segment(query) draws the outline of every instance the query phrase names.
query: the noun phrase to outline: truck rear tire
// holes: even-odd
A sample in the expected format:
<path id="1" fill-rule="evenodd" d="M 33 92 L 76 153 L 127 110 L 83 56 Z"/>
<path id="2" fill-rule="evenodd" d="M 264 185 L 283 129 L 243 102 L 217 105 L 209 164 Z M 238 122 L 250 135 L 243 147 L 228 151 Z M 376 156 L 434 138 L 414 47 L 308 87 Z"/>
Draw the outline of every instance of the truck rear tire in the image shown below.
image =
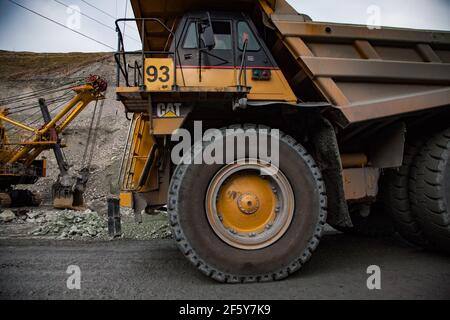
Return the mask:
<path id="1" fill-rule="evenodd" d="M 317 248 L 326 220 L 326 207 L 327 201 L 325 187 L 320 171 L 314 160 L 308 152 L 290 136 L 279 133 L 279 171 L 272 176 L 260 176 L 258 169 L 262 159 L 236 158 L 234 162 L 225 165 L 215 164 L 210 165 L 180 164 L 174 172 L 169 190 L 168 211 L 175 238 L 179 248 L 194 266 L 206 275 L 219 282 L 236 283 L 280 280 L 299 270 L 310 258 L 313 251 Z M 246 135 L 262 128 L 254 125 L 239 126 Z M 195 155 L 204 150 L 206 146 L 196 142 L 193 148 Z M 225 128 L 221 132 L 225 135 Z"/>
<path id="2" fill-rule="evenodd" d="M 420 155 L 416 158 L 415 163 L 416 170 L 412 173 L 410 183 L 410 199 L 416 198 L 412 207 L 427 238 L 434 246 L 447 252 L 450 252 L 450 128 L 431 138 L 422 149 Z"/>
<path id="3" fill-rule="evenodd" d="M 424 142 L 420 140 L 406 144 L 402 166 L 397 170 L 392 170 L 388 171 L 384 182 L 381 186 L 381 199 L 384 205 L 384 210 L 392 217 L 396 229 L 403 238 L 413 244 L 420 246 L 425 246 L 429 243 L 424 236 L 422 228 L 418 222 L 416 217 L 411 207 L 411 203 L 409 193 L 409 184 L 411 172 L 417 169 L 413 165 L 414 161 L 418 155 Z"/>

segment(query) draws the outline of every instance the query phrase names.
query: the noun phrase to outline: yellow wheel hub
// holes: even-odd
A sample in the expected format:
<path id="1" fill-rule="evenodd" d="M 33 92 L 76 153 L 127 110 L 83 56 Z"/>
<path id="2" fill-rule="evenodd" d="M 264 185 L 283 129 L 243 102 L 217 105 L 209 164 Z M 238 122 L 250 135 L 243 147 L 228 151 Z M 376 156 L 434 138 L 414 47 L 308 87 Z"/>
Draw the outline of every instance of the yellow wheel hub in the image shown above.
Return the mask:
<path id="1" fill-rule="evenodd" d="M 220 189 L 216 203 L 218 212 L 222 215 L 224 226 L 234 231 L 250 233 L 262 230 L 275 218 L 275 212 L 277 200 L 275 195 L 268 181 L 255 174 L 249 174 L 247 175 L 240 175 L 232 176 Z"/>
<path id="2" fill-rule="evenodd" d="M 251 193 L 247 193 L 240 196 L 237 202 L 239 208 L 242 213 L 249 214 L 249 215 L 254 213 L 259 210 L 260 205 L 259 200 L 257 196 Z"/>
<path id="3" fill-rule="evenodd" d="M 267 247 L 282 237 L 287 230 L 293 218 L 294 210 L 294 194 L 289 182 L 282 172 L 278 169 L 273 175 L 263 175 L 269 165 L 258 160 L 247 160 L 238 161 L 232 164 L 227 165 L 218 172 L 211 182 L 206 195 L 205 204 L 208 221 L 215 233 L 228 244 L 239 249 L 255 250 Z"/>

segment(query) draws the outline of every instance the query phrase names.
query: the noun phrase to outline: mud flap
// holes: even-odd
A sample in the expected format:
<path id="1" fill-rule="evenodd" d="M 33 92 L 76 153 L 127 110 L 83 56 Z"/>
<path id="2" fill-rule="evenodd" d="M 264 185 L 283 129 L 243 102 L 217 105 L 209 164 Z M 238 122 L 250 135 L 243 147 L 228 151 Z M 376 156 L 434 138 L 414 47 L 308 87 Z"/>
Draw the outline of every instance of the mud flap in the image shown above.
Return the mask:
<path id="1" fill-rule="evenodd" d="M 321 117 L 314 123 L 315 133 L 311 138 L 315 149 L 316 159 L 322 172 L 327 190 L 328 206 L 328 217 L 327 221 L 331 226 L 349 227 L 353 227 L 347 203 L 345 199 L 345 195 L 343 182 L 342 167 L 338 144 L 335 132 L 333 127 L 327 119 Z"/>
<path id="2" fill-rule="evenodd" d="M 114 238 L 119 237 L 122 235 L 121 223 L 121 217 L 119 199 L 115 198 L 110 198 L 107 200 L 108 206 L 108 232 L 110 237 Z"/>
<path id="3" fill-rule="evenodd" d="M 147 206 L 147 201 L 143 198 L 141 194 L 134 192 L 133 193 L 133 206 L 134 212 L 135 222 L 139 224 L 143 222 L 142 213 L 142 212 Z"/>

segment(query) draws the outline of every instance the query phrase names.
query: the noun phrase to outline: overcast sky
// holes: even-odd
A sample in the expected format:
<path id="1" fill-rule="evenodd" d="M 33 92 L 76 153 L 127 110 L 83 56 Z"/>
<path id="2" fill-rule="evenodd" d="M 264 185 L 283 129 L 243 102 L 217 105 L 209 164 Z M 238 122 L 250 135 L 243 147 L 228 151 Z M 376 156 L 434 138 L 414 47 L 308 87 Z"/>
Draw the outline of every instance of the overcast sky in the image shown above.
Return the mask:
<path id="1" fill-rule="evenodd" d="M 103 43 L 101 44 L 86 38 L 25 10 L 7 0 L 0 0 L 0 49 L 16 51 L 53 52 L 64 52 L 83 51 L 87 52 L 102 51 L 112 51 L 111 47 L 116 48 L 117 44 L 116 35 L 114 31 L 114 17 L 125 17 L 126 7 L 128 18 L 133 16 L 131 5 L 124 0 L 12 0 L 22 5 L 59 22 Z M 384 26 L 404 27 L 426 29 L 450 30 L 450 0 L 299 0 L 288 0 L 298 12 L 307 14 L 317 21 L 327 21 L 331 22 L 365 24 L 379 12 L 380 24 Z M 131 26 L 126 29 L 127 49 L 134 50 L 139 48 L 139 36 L 135 27 Z M 84 14 L 100 22 L 94 21 L 78 13 L 78 9 Z M 102 12 L 85 3 L 87 2 L 105 12 Z M 70 9 L 58 2 L 74 7 Z"/>

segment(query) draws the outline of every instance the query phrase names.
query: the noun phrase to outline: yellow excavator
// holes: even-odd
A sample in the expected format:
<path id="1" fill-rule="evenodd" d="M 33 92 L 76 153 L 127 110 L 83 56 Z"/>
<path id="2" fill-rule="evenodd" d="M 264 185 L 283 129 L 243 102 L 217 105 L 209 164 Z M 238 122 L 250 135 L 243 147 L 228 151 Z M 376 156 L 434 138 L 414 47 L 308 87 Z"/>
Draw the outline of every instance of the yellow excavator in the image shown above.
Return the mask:
<path id="1" fill-rule="evenodd" d="M 53 186 L 52 190 L 54 207 L 61 209 L 75 209 L 84 206 L 83 193 L 89 176 L 89 168 L 85 167 L 75 174 L 70 172 L 70 167 L 63 154 L 61 140 L 59 136 L 91 102 L 96 101 L 95 108 L 92 119 L 90 133 L 96 116 L 101 116 L 101 107 L 96 104 L 104 101 L 104 94 L 107 88 L 107 82 L 98 76 L 92 75 L 81 85 L 72 86 L 61 89 L 67 91 L 62 97 L 74 96 L 65 104 L 60 105 L 55 109 L 50 111 L 46 100 L 42 98 L 36 103 L 11 107 L 0 107 L 0 206 L 5 207 L 38 206 L 41 202 L 39 195 L 27 190 L 16 189 L 17 185 L 33 184 L 41 177 L 46 177 L 46 160 L 37 160 L 44 150 L 53 150 L 60 172 L 57 182 Z M 15 99 L 9 99 L 9 104 L 19 101 L 23 101 L 37 96 L 29 94 L 19 96 Z M 26 116 L 26 111 L 37 107 L 38 119 L 33 121 L 33 116 Z M 47 91 L 39 91 L 38 94 L 55 93 L 56 89 Z M 85 154 L 94 151 L 87 144 Z M 54 99 L 48 102 L 60 102 L 61 99 Z M 22 116 L 23 120 L 17 120 L 17 116 Z M 35 127 L 37 122 L 41 127 Z M 88 142 L 95 140 L 89 138 Z"/>

